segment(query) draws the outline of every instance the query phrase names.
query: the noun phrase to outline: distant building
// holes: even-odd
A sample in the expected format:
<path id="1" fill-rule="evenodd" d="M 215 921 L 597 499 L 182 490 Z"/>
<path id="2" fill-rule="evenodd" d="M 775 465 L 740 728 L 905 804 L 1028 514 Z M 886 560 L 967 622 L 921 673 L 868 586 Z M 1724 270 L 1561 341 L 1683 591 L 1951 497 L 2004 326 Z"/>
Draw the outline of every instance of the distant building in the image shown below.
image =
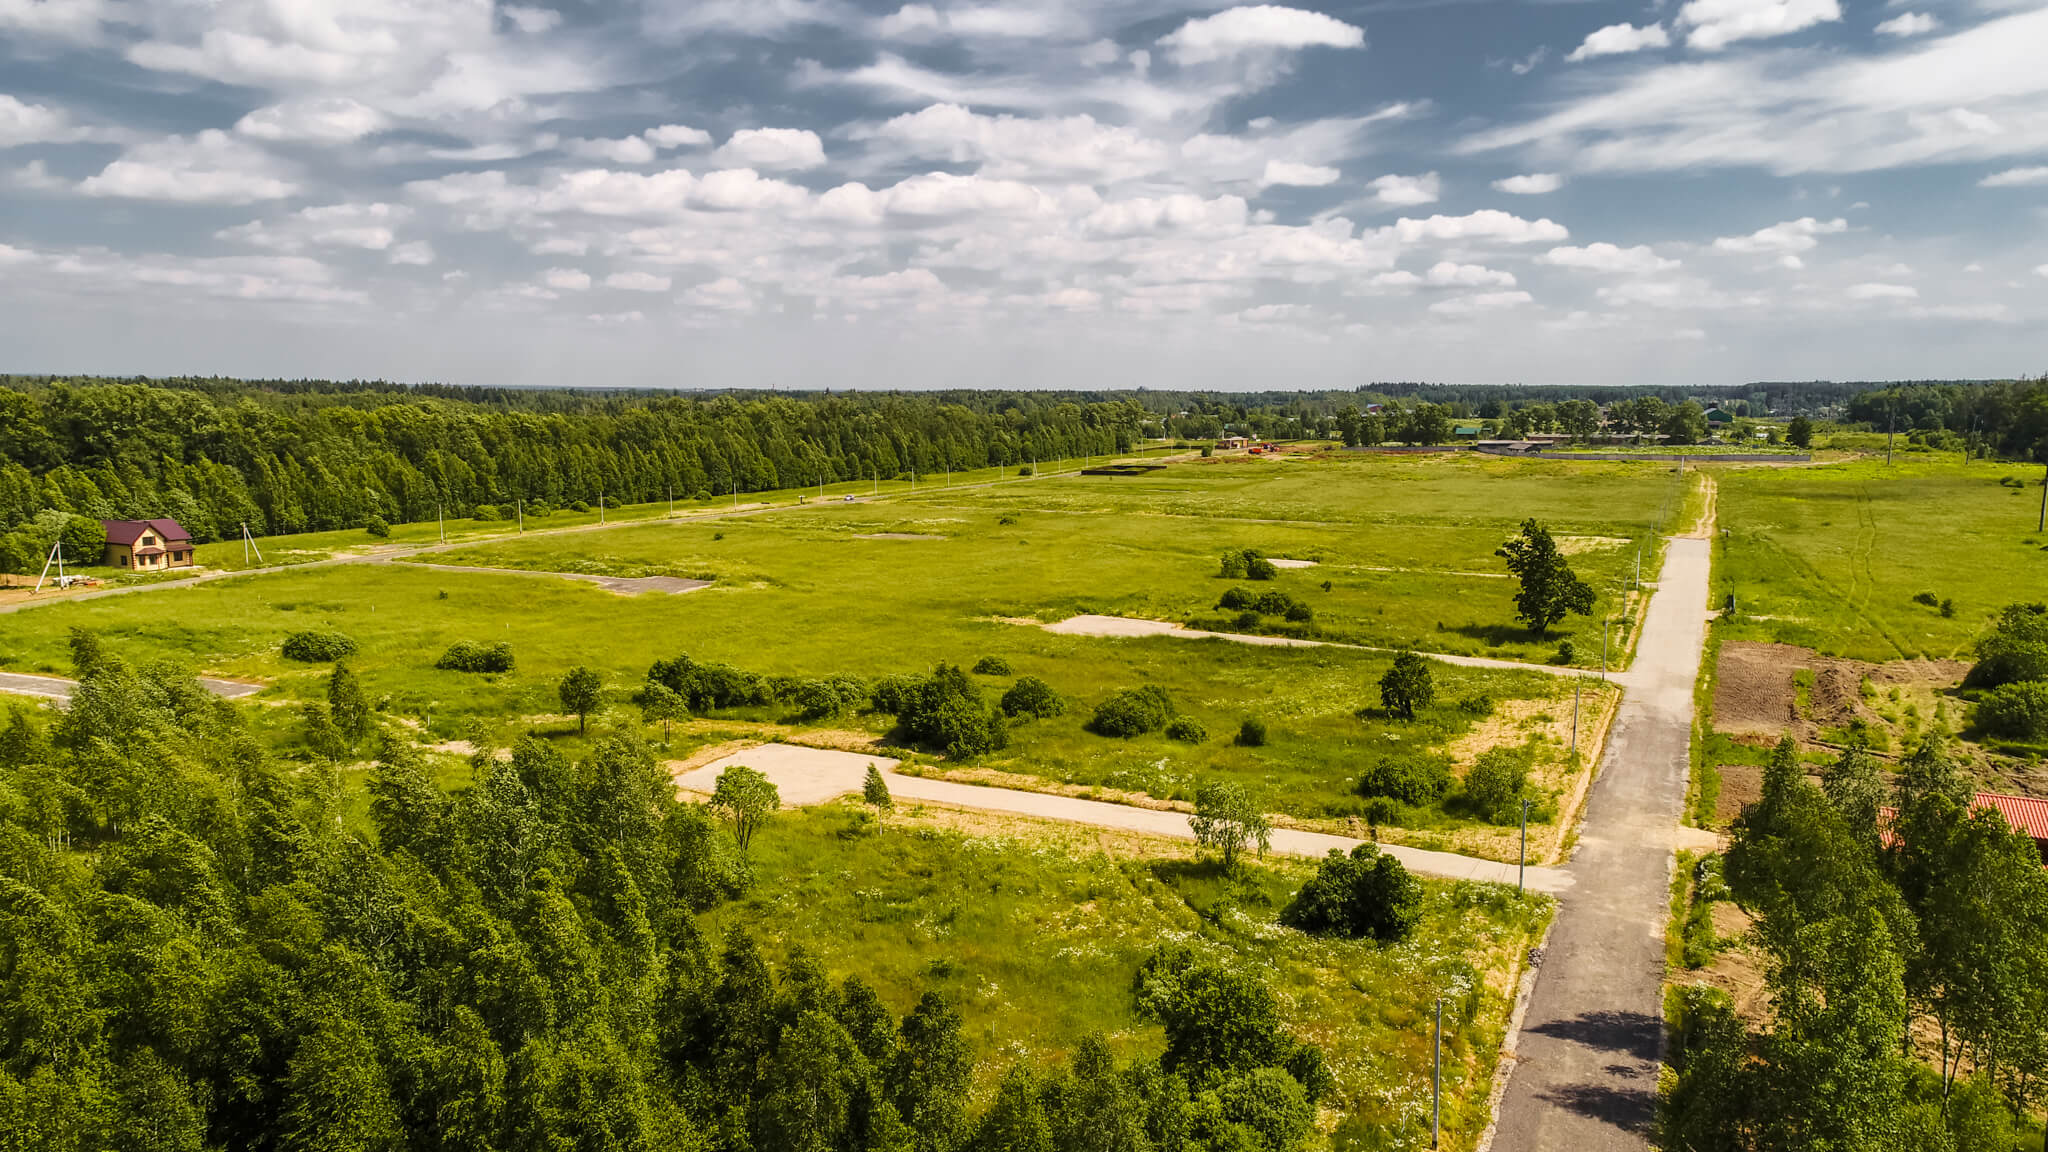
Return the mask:
<path id="1" fill-rule="evenodd" d="M 1705 413 L 1705 418 L 1710 425 L 1723 425 L 1732 424 L 1735 419 L 1733 415 L 1719 408 L 1715 408 Z"/>
<path id="2" fill-rule="evenodd" d="M 1241 436 L 1227 436 L 1219 439 L 1216 444 L 1216 448 L 1225 450 L 1238 449 L 1243 449 L 1249 446 L 1250 442 L 1248 438 Z"/>
<path id="3" fill-rule="evenodd" d="M 161 518 L 135 521 L 103 520 L 107 538 L 105 562 L 108 566 L 138 570 L 156 570 L 193 566 L 193 546 L 188 532 L 173 519 Z"/>
<path id="4" fill-rule="evenodd" d="M 1483 430 L 1481 426 L 1476 424 L 1458 424 L 1453 427 L 1452 433 L 1454 438 L 1477 440 L 1482 434 Z"/>
<path id="5" fill-rule="evenodd" d="M 1998 811 L 2012 830 L 2032 840 L 2043 861 L 2044 866 L 2048 866 L 2048 800 L 2033 797 L 1981 792 L 1973 794 L 1972 809 L 1993 809 Z M 1887 845 L 1896 843 L 1892 826 L 1897 810 L 1887 807 L 1880 810 L 1879 823 L 1882 837 Z"/>

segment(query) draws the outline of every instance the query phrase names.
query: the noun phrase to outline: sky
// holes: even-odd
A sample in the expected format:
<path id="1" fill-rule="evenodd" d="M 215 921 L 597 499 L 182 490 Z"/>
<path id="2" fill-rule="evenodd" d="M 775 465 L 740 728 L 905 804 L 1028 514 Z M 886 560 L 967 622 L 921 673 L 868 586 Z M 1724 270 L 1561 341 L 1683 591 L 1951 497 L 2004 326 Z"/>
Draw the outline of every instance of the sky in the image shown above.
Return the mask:
<path id="1" fill-rule="evenodd" d="M 0 371 L 433 380 L 464 384 L 824 388 L 1326 388 L 1386 381 L 1704 386 L 1756 380 L 2012 377 L 2048 367 L 2048 6 L 2016 0 L 1671 0 L 1655 3 L 1410 0 L 1305 6 L 1162 2 L 731 0 L 494 4 L 486 0 L 0 0 Z"/>

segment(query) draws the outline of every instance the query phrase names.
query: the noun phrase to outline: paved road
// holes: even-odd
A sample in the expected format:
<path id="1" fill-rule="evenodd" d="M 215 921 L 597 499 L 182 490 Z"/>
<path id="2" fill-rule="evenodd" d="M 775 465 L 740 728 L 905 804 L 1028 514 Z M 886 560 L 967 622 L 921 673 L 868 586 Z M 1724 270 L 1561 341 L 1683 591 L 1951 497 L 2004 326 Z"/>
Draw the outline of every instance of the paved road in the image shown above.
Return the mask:
<path id="1" fill-rule="evenodd" d="M 894 773 L 898 761 L 890 758 L 780 744 L 766 744 L 730 755 L 676 776 L 678 788 L 709 795 L 719 774 L 731 765 L 744 764 L 768 775 L 786 805 L 809 806 L 860 791 L 868 764 L 876 765 L 895 798 L 1122 830 L 1183 840 L 1194 839 L 1186 813 L 1033 792 L 957 783 Z M 1512 884 L 1518 879 L 1516 865 L 1395 845 L 1380 846 L 1417 873 L 1438 877 Z M 1287 829 L 1274 829 L 1270 850 L 1285 855 L 1320 858 L 1334 848 L 1348 852 L 1362 841 L 1344 837 Z M 1560 869 L 1532 867 L 1527 870 L 1527 885 L 1535 891 L 1560 892 L 1571 886 L 1571 875 Z"/>
<path id="2" fill-rule="evenodd" d="M 32 696 L 61 701 L 68 700 L 77 686 L 77 681 L 64 678 L 17 673 L 0 672 L 0 692 Z M 201 677 L 197 679 L 201 685 L 222 698 L 233 699 L 252 695 L 263 690 L 267 685 L 256 683 Z"/>
<path id="3" fill-rule="evenodd" d="M 1065 635 L 1123 638 L 1162 636 L 1186 639 L 1218 639 L 1250 645 L 1284 647 L 1332 647 L 1366 651 L 1389 652 L 1396 650 L 1329 641 L 1318 641 L 1291 637 L 1225 633 L 1195 629 L 1176 622 L 1092 614 L 1081 614 L 1041 626 L 1047 631 Z M 1560 676 L 1600 678 L 1600 674 L 1582 669 L 1509 660 L 1422 651 L 1417 653 L 1434 660 L 1459 666 L 1533 672 Z"/>
<path id="4" fill-rule="evenodd" d="M 1662 1037 L 1663 928 L 1668 909 L 1670 868 L 1686 789 L 1694 688 L 1705 636 L 1710 550 L 1708 539 L 1671 540 L 1660 584 L 1648 608 L 1634 668 L 1621 678 L 1626 690 L 1587 808 L 1571 870 L 1577 880 L 1562 902 L 1523 1022 L 1492 1148 L 1496 1152 L 1641 1152 L 1654 1116 Z"/>

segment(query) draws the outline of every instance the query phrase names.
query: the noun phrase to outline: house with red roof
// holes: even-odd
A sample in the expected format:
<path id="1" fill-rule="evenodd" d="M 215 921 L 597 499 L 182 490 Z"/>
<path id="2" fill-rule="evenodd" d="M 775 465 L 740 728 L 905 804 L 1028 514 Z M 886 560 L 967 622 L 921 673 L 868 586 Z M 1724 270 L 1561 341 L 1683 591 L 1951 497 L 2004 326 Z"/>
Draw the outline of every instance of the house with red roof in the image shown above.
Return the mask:
<path id="1" fill-rule="evenodd" d="M 105 563 L 111 567 L 150 571 L 193 566 L 193 545 L 188 532 L 174 520 L 166 518 L 143 520 L 110 520 L 102 522 L 107 536 Z"/>
<path id="2" fill-rule="evenodd" d="M 2048 799 L 1977 791 L 1972 797 L 1971 809 L 1993 809 L 1998 811 L 2012 830 L 2032 840 L 2043 861 L 2044 866 L 2048 866 Z M 1897 843 L 1893 829 L 1897 811 L 1889 806 L 1880 810 L 1879 825 L 1884 842 L 1888 847 Z"/>

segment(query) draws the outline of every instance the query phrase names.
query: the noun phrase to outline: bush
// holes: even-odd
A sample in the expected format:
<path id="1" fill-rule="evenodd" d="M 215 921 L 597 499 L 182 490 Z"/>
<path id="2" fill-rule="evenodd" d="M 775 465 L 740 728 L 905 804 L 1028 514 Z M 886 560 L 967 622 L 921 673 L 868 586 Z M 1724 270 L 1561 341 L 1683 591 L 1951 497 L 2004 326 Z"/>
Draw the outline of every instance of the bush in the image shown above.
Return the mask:
<path id="1" fill-rule="evenodd" d="M 1246 577 L 1253 580 L 1272 580 L 1278 576 L 1278 568 L 1265 558 L 1253 555 L 1247 557 Z"/>
<path id="2" fill-rule="evenodd" d="M 551 515 L 554 509 L 551 503 L 543 499 L 538 499 L 525 504 L 525 514 L 538 518 L 545 518 Z"/>
<path id="3" fill-rule="evenodd" d="M 511 645 L 505 642 L 483 645 L 464 640 L 456 642 L 448 648 L 435 664 L 436 669 L 475 673 L 502 673 L 511 671 L 515 665 Z"/>
<path id="4" fill-rule="evenodd" d="M 576 500 L 569 503 L 567 506 L 569 510 L 579 513 L 587 513 L 591 510 L 591 506 L 586 501 L 580 500 Z"/>
<path id="5" fill-rule="evenodd" d="M 1520 816 L 1520 802 L 1526 789 L 1530 765 L 1526 750 L 1496 747 L 1482 753 L 1468 772 L 1464 785 L 1465 798 L 1475 814 L 1491 823 L 1512 825 Z"/>
<path id="6" fill-rule="evenodd" d="M 367 534 L 377 538 L 388 538 L 390 534 L 390 524 L 381 517 L 373 515 L 368 518 L 364 526 Z"/>
<path id="7" fill-rule="evenodd" d="M 1001 711 L 986 707 L 978 690 L 959 667 L 940 664 L 929 677 L 892 677 L 877 686 L 871 697 L 878 710 L 892 712 L 910 739 L 944 748 L 949 756 L 962 757 L 978 755 L 1007 746 L 1007 731 Z"/>
<path id="8" fill-rule="evenodd" d="M 288 659 L 305 662 L 329 662 L 357 653 L 357 645 L 352 639 L 339 633 L 327 631 L 299 631 L 287 635 L 282 646 L 282 655 Z"/>
<path id="9" fill-rule="evenodd" d="M 1977 644 L 1978 660 L 1964 680 L 1964 686 L 1988 688 L 2021 681 L 2048 679 L 2048 606 L 2040 603 L 2015 603 L 2004 608 L 1991 633 Z"/>
<path id="10" fill-rule="evenodd" d="M 1955 605 L 1953 600 L 1944 598 L 1940 603 L 1939 608 L 1939 615 L 1944 618 L 1953 618 L 1956 613 Z"/>
<path id="11" fill-rule="evenodd" d="M 1938 604 L 1938 597 L 1931 591 L 1923 591 L 1914 595 L 1912 599 L 1914 603 L 1926 606 L 1933 607 Z"/>
<path id="12" fill-rule="evenodd" d="M 992 655 L 983 657 L 973 666 L 972 670 L 975 674 L 993 676 L 1009 676 L 1012 672 L 1012 667 L 1004 658 Z"/>
<path id="13" fill-rule="evenodd" d="M 1419 755 L 1415 756 L 1382 756 L 1367 765 L 1361 775 L 1357 790 L 1364 798 L 1385 797 L 1413 806 L 1425 806 L 1437 802 L 1450 790 L 1452 775 L 1449 761 L 1439 756 Z"/>
<path id="14" fill-rule="evenodd" d="M 1190 717 L 1178 716 L 1166 725 L 1165 734 L 1168 738 L 1197 745 L 1207 738 L 1207 731 L 1199 722 Z"/>
<path id="15" fill-rule="evenodd" d="M 849 677 L 833 677 L 822 679 L 794 679 L 777 693 L 778 698 L 797 706 L 799 720 L 814 721 L 838 716 L 856 707 L 869 698 L 869 690 L 863 682 Z"/>
<path id="16" fill-rule="evenodd" d="M 1001 697 L 1000 707 L 1005 714 L 1012 717 L 1027 716 L 1035 718 L 1047 718 L 1061 715 L 1065 710 L 1065 703 L 1046 681 L 1036 677 L 1026 676 L 1021 678 Z"/>
<path id="17" fill-rule="evenodd" d="M 1561 641 L 1557 646 L 1552 662 L 1559 665 L 1572 665 L 1576 659 L 1576 644 L 1568 638 Z"/>
<path id="18" fill-rule="evenodd" d="M 1990 733 L 2015 739 L 2034 740 L 2048 738 L 2048 681 L 2028 681 L 2001 686 L 1987 693 L 1977 705 L 1975 715 L 1978 726 Z"/>
<path id="19" fill-rule="evenodd" d="M 503 518 L 497 505 L 483 504 L 478 504 L 472 510 L 471 518 L 477 521 L 496 521 Z"/>
<path id="20" fill-rule="evenodd" d="M 1471 716 L 1482 718 L 1491 714 L 1495 706 L 1495 700 L 1488 694 L 1478 693 L 1461 698 L 1456 705 L 1459 711 Z"/>
<path id="21" fill-rule="evenodd" d="M 1264 720 L 1254 717 L 1243 719 L 1235 741 L 1239 746 L 1250 747 L 1259 747 L 1267 744 L 1268 732 Z"/>
<path id="22" fill-rule="evenodd" d="M 700 714 L 713 709 L 772 703 L 774 697 L 766 678 L 727 665 L 697 662 L 686 655 L 680 655 L 670 660 L 655 661 L 648 674 L 648 679 L 662 684 L 684 699 L 691 713 Z"/>
<path id="23" fill-rule="evenodd" d="M 1225 551 L 1221 559 L 1220 575 L 1225 578 L 1271 580 L 1277 575 L 1277 568 L 1268 560 L 1261 556 L 1256 548 Z"/>
<path id="24" fill-rule="evenodd" d="M 1279 916 L 1282 924 L 1311 934 L 1356 938 L 1369 937 L 1383 944 L 1405 940 L 1420 920 L 1423 898 L 1421 883 L 1394 857 L 1382 854 L 1375 844 L 1356 846 L 1348 856 L 1334 848 Z"/>
<path id="25" fill-rule="evenodd" d="M 1224 592 L 1218 603 L 1218 609 L 1233 611 L 1251 610 L 1256 598 L 1245 588 L 1234 586 Z"/>
<path id="26" fill-rule="evenodd" d="M 1435 692 L 1431 669 L 1428 661 L 1412 652 L 1404 650 L 1396 655 L 1389 670 L 1378 682 L 1384 708 L 1389 712 L 1407 719 L 1413 719 L 1416 710 L 1433 703 Z"/>
<path id="27" fill-rule="evenodd" d="M 1120 690 L 1099 704 L 1088 727 L 1097 734 L 1110 737 L 1127 738 L 1159 730 L 1176 715 L 1173 706 L 1164 689 L 1149 685 L 1142 688 Z"/>

